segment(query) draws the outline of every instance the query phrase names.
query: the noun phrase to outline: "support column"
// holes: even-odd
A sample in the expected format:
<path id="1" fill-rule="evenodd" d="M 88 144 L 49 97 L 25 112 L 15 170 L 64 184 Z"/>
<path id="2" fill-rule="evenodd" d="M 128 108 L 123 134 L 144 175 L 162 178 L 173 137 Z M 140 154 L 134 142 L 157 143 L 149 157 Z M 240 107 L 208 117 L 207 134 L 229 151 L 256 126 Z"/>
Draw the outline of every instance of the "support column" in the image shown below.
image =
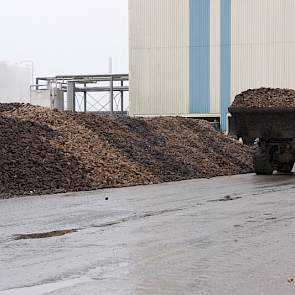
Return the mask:
<path id="1" fill-rule="evenodd" d="M 84 94 L 84 111 L 86 114 L 87 110 L 87 91 L 85 91 Z M 86 82 L 84 85 L 84 88 L 88 87 L 87 86 Z"/>
<path id="2" fill-rule="evenodd" d="M 121 106 L 121 112 L 123 115 L 124 111 L 124 92 L 122 89 L 120 92 Z M 124 81 L 122 79 L 121 81 L 121 87 L 125 86 L 124 85 Z"/>
<path id="3" fill-rule="evenodd" d="M 114 103 L 113 99 L 114 99 L 113 93 L 114 95 L 113 90 L 113 76 L 111 76 L 110 79 L 110 113 L 112 114 L 114 111 Z"/>
<path id="4" fill-rule="evenodd" d="M 75 82 L 69 81 L 67 83 L 67 111 L 75 111 Z"/>
<path id="5" fill-rule="evenodd" d="M 36 78 L 36 90 L 39 90 L 39 78 Z"/>

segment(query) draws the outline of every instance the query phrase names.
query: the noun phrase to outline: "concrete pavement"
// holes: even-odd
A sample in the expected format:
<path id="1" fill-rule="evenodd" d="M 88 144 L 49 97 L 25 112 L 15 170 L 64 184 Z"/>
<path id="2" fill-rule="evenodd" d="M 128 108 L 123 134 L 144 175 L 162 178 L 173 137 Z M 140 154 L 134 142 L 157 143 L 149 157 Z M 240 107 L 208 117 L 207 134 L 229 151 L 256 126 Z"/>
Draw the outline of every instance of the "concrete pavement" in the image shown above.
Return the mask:
<path id="1" fill-rule="evenodd" d="M 295 263 L 293 247 L 295 243 L 295 176 L 278 175 L 263 177 L 252 175 L 232 176 L 147 186 L 48 196 L 5 200 L 0 201 L 0 295 L 87 294 L 224 294 L 295 294 L 295 283 L 288 283 L 288 277 L 295 277 Z M 44 233 L 63 230 L 75 230 L 75 232 L 61 236 L 38 239 L 15 240 L 18 234 Z"/>

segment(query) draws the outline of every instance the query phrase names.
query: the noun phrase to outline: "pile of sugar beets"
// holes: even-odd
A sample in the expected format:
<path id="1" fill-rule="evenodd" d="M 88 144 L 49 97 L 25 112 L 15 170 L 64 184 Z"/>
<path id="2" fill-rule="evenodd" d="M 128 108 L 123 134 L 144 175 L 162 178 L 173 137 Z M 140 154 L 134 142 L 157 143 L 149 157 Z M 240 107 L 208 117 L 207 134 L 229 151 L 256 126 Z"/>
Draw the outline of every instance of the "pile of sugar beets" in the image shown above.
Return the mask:
<path id="1" fill-rule="evenodd" d="M 177 117 L 161 117 L 149 119 L 124 117 L 115 115 L 105 116 L 89 113 L 62 112 L 25 104 L 0 104 L 0 198 L 8 198 L 14 196 L 19 196 L 99 189 L 177 181 L 198 178 L 208 178 L 216 176 L 253 172 L 252 151 L 250 147 L 244 146 L 237 141 L 218 132 L 207 121 Z"/>

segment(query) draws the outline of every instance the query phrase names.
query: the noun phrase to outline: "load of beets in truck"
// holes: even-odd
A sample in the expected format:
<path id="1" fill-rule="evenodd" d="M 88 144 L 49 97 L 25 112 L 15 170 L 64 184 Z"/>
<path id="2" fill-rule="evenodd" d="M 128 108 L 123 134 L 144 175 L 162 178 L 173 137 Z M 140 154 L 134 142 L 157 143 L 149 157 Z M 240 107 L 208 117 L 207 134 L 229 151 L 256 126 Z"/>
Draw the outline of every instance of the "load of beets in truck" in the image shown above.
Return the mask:
<path id="1" fill-rule="evenodd" d="M 251 89 L 247 90 L 236 96 L 234 101 L 231 107 L 254 108 L 266 108 L 295 107 L 295 90 L 290 89 L 270 88 L 261 88 L 257 89 Z"/>
<path id="2" fill-rule="evenodd" d="M 242 139 L 245 144 L 251 145 L 255 145 L 254 164 L 256 174 L 261 175 L 271 175 L 275 171 L 282 173 L 291 173 L 295 162 L 295 90 L 289 89 L 284 89 L 260 88 L 258 89 L 250 89 L 237 95 L 232 105 L 229 109 L 231 115 L 229 127 L 230 134 Z"/>

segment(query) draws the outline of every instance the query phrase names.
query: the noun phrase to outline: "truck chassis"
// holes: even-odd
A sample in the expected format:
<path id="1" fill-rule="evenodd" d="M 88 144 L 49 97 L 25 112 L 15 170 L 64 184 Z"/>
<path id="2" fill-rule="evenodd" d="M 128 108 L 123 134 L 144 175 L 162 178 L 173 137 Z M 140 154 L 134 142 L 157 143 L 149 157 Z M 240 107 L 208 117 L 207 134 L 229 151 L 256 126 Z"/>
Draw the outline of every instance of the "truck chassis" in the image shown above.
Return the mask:
<path id="1" fill-rule="evenodd" d="M 232 116 L 230 122 L 230 134 L 242 138 L 244 143 L 249 144 L 254 144 L 255 148 L 254 157 L 254 164 L 256 175 L 271 175 L 275 170 L 281 173 L 291 173 L 295 162 L 295 108 L 276 108 L 272 109 L 268 108 L 263 109 L 235 108 L 228 108 Z"/>

